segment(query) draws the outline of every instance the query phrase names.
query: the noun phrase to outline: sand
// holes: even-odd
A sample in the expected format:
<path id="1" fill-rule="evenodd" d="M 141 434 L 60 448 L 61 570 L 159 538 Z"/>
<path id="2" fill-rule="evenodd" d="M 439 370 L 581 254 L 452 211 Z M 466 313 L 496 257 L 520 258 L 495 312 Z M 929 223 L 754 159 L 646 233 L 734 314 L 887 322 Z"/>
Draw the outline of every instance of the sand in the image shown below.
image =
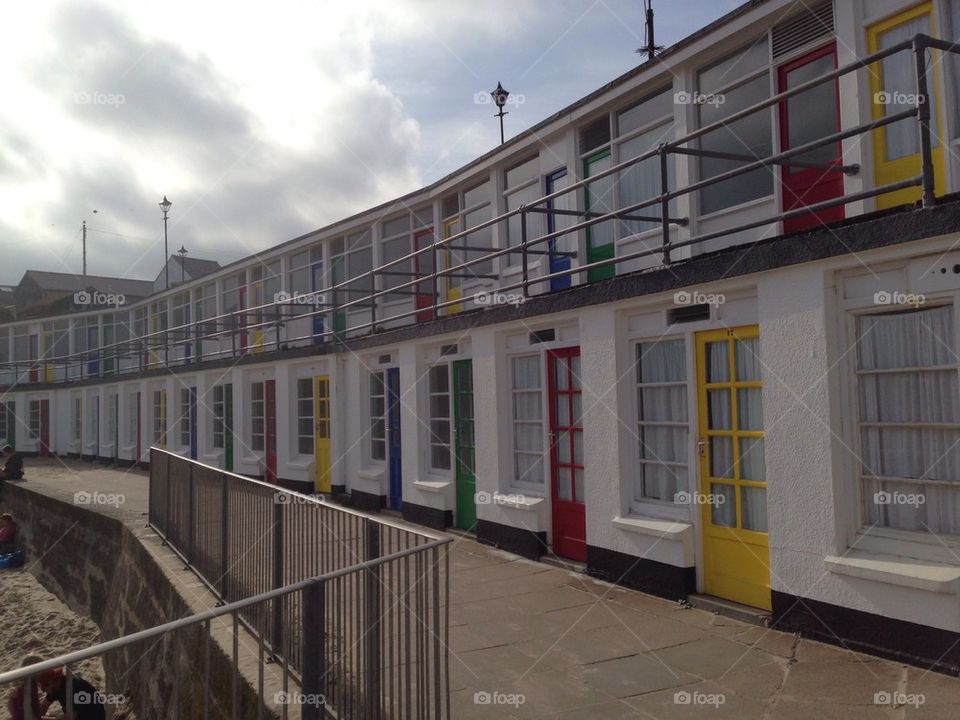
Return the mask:
<path id="1" fill-rule="evenodd" d="M 42 586 L 36 578 L 25 570 L 0 570 L 0 672 L 19 668 L 23 656 L 36 653 L 47 658 L 88 647 L 99 641 L 101 631 L 92 621 L 76 614 Z M 77 664 L 73 671 L 101 690 L 104 686 L 104 673 L 101 661 L 97 658 Z M 0 718 L 8 719 L 7 700 L 10 687 L 0 688 Z"/>

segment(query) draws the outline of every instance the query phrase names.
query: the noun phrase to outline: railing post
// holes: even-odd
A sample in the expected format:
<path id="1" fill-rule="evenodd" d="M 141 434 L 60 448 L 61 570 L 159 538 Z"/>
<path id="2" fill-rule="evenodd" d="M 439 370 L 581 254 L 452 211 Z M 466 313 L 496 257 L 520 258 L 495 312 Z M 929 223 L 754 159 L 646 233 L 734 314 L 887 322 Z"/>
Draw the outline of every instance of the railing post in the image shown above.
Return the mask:
<path id="1" fill-rule="evenodd" d="M 525 204 L 521 204 L 519 209 L 521 224 L 521 251 L 522 273 L 522 294 L 524 298 L 529 298 L 529 270 L 527 244 L 527 233 L 526 214 L 527 212 Z"/>
<path id="2" fill-rule="evenodd" d="M 931 114 L 930 106 L 931 102 L 927 80 L 926 53 L 927 46 L 923 36 L 919 35 L 913 39 L 913 49 L 915 57 L 917 86 L 917 111 L 921 157 L 922 193 L 922 203 L 924 207 L 929 207 L 935 204 L 935 179 L 932 155 L 932 143 L 930 126 Z"/>
<path id="3" fill-rule="evenodd" d="M 229 552 L 229 479 L 226 473 L 221 472 L 221 543 L 220 576 L 218 591 L 225 600 L 229 600 L 228 595 L 229 590 L 227 583 Z"/>
<path id="4" fill-rule="evenodd" d="M 166 461 L 166 469 L 165 492 L 163 531 L 165 536 L 169 539 L 170 534 L 171 498 L 171 456 L 167 456 Z"/>
<path id="5" fill-rule="evenodd" d="M 278 352 L 281 348 L 281 309 L 279 304 L 274 304 L 275 330 L 275 348 Z"/>
<path id="6" fill-rule="evenodd" d="M 366 570 L 365 602 L 366 678 L 365 693 L 367 710 L 366 717 L 375 720 L 381 717 L 382 704 L 381 681 L 381 658 L 380 654 L 382 627 L 381 620 L 382 593 L 380 565 Z M 381 556 L 381 525 L 368 517 L 365 522 L 366 526 L 366 544 L 365 560 L 374 560 Z"/>
<path id="7" fill-rule="evenodd" d="M 278 501 L 280 496 L 274 492 L 273 499 L 274 503 L 273 514 L 273 566 L 272 589 L 278 589 L 284 586 L 284 512 L 285 504 Z M 272 600 L 273 620 L 272 642 L 271 646 L 275 655 L 281 654 L 283 631 L 283 596 Z"/>
<path id="8" fill-rule="evenodd" d="M 196 517 L 195 513 L 194 494 L 195 485 L 194 474 L 194 467 L 192 462 L 188 462 L 188 483 L 187 487 L 188 495 L 187 560 L 187 570 L 195 561 L 195 556 L 194 552 L 195 546 L 194 540 L 195 522 Z"/>
<path id="9" fill-rule="evenodd" d="M 661 188 L 661 217 L 662 251 L 663 262 L 666 266 L 671 263 L 670 250 L 670 233 L 669 210 L 669 201 L 667 197 L 669 192 L 668 169 L 669 152 L 666 143 L 661 143 L 658 148 L 660 170 Z"/>
<path id="10" fill-rule="evenodd" d="M 431 293 L 432 297 L 431 304 L 434 319 L 439 317 L 439 308 L 437 307 L 439 300 L 439 290 L 438 275 L 439 271 L 437 245 L 436 244 L 437 239 L 435 235 L 431 241 L 431 254 L 432 260 L 431 265 L 432 269 L 431 282 Z"/>
<path id="11" fill-rule="evenodd" d="M 375 293 L 377 292 L 377 277 L 375 273 L 371 271 L 371 290 L 369 295 L 371 319 L 370 332 L 372 333 L 376 331 L 376 297 Z"/>
<path id="12" fill-rule="evenodd" d="M 327 672 L 325 620 L 326 612 L 325 604 L 326 596 L 324 579 L 303 589 L 301 643 L 302 671 L 301 689 L 305 701 L 301 708 L 301 720 L 319 720 L 327 715 L 321 712 L 320 704 L 326 702 L 326 676 Z"/>

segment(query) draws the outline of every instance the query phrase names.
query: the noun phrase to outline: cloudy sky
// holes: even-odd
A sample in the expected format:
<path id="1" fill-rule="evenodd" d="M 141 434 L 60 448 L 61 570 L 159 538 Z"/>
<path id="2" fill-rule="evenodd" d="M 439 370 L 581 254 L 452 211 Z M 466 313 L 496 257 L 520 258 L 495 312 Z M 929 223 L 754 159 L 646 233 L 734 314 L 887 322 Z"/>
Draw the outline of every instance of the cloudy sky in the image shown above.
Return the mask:
<path id="1" fill-rule="evenodd" d="M 507 135 L 516 134 L 638 64 L 643 25 L 642 0 L 275 0 L 253 3 L 217 1 L 111 2 L 102 0 L 33 1 L 6 8 L 0 35 L 0 284 L 16 284 L 26 268 L 80 272 L 80 223 L 88 220 L 88 273 L 152 279 L 163 265 L 162 222 L 157 203 L 165 193 L 171 199 L 170 250 L 185 245 L 191 256 L 229 262 L 430 183 L 492 148 L 500 138 L 491 108 L 474 100 L 500 82 L 524 103 L 509 108 Z M 656 0 L 658 44 L 671 44 L 740 4 L 742 0 Z"/>

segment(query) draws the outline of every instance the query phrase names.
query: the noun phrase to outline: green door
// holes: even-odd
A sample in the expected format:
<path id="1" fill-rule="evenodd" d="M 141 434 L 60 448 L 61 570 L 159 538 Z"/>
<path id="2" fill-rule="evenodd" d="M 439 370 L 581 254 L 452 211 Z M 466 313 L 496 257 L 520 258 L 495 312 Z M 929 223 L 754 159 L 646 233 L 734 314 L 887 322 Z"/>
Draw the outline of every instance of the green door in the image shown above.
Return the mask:
<path id="1" fill-rule="evenodd" d="M 473 532 L 476 522 L 476 500 L 474 413 L 472 371 L 472 360 L 460 360 L 453 363 L 455 468 L 456 476 L 456 527 Z"/>
<path id="2" fill-rule="evenodd" d="M 234 464 L 233 441 L 234 436 L 233 431 L 233 406 L 232 383 L 225 383 L 223 389 L 224 407 L 223 411 L 224 415 L 223 421 L 224 427 L 224 469 L 228 471 L 233 471 Z"/>
<path id="3" fill-rule="evenodd" d="M 586 228 L 586 263 L 591 263 L 614 258 L 615 253 L 614 234 L 614 221 L 606 221 Z M 605 214 L 613 211 L 614 175 L 609 175 L 585 186 L 584 208 L 589 213 Z M 610 150 L 606 149 L 589 157 L 584 160 L 584 177 L 588 178 L 612 167 Z M 588 283 L 614 277 L 615 273 L 615 265 L 611 263 L 606 265 L 588 270 L 587 275 Z"/>

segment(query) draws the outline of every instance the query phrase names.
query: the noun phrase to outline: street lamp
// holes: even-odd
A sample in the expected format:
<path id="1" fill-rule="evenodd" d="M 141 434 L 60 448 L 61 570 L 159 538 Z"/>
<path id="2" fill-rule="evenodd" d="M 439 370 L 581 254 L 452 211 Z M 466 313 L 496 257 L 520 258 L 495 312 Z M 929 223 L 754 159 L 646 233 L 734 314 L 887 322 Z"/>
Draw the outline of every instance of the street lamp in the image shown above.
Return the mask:
<path id="1" fill-rule="evenodd" d="M 185 283 L 185 256 L 189 253 L 182 244 L 181 247 L 177 252 L 180 257 L 181 261 L 181 284 Z"/>
<path id="2" fill-rule="evenodd" d="M 494 117 L 499 117 L 500 121 L 501 141 L 502 145 L 504 142 L 504 123 L 503 118 L 506 113 L 503 109 L 507 102 L 509 96 L 509 92 L 503 88 L 499 81 L 495 90 L 490 93 L 498 109 L 498 114 Z"/>
<path id="3" fill-rule="evenodd" d="M 168 213 L 172 204 L 164 194 L 163 200 L 159 204 L 163 214 L 164 226 L 164 249 L 165 253 L 164 257 L 165 285 L 165 289 L 169 289 L 169 274 L 168 251 L 167 229 Z"/>

